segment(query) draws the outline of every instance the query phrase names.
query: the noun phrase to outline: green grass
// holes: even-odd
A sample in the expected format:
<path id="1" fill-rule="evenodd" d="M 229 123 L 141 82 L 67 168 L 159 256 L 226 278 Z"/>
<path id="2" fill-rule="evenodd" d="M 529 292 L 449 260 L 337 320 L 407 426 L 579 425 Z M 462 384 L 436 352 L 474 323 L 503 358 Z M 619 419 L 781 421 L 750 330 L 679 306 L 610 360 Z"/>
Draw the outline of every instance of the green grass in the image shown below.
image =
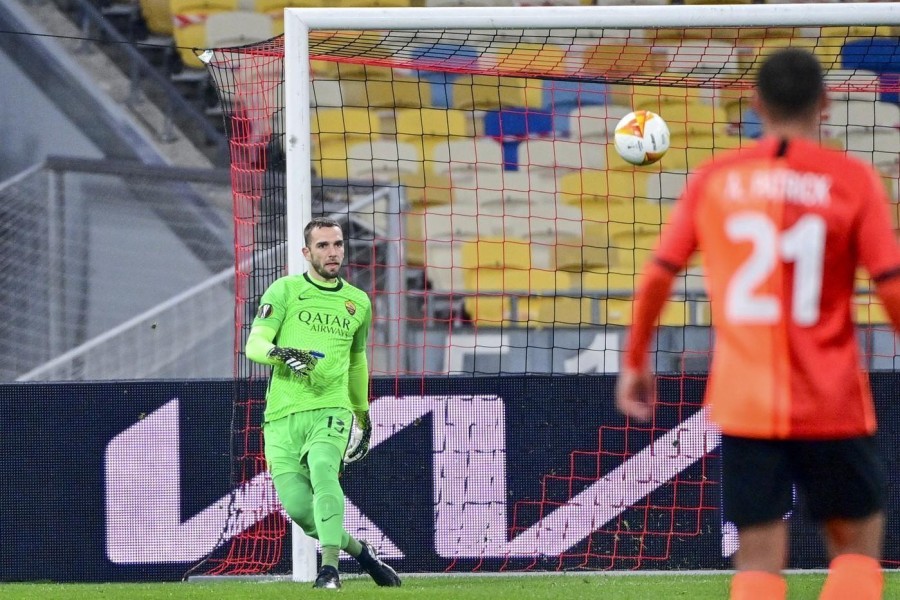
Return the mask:
<path id="1" fill-rule="evenodd" d="M 393 598 L 439 600 L 457 599 L 476 600 L 572 600 L 586 599 L 639 600 L 663 600 L 683 598 L 693 600 L 726 600 L 728 595 L 730 575 L 665 575 L 565 574 L 567 575 L 406 577 L 401 588 L 378 588 L 368 579 L 346 577 L 343 582 L 342 597 L 358 600 Z M 89 584 L 0 584 L 0 597 L 4 600 L 169 600 L 281 600 L 311 597 L 319 598 L 332 592 L 311 589 L 309 584 L 284 582 L 220 581 L 181 583 Z M 815 600 L 824 579 L 822 574 L 793 574 L 789 576 L 789 600 Z M 886 573 L 885 599 L 900 595 L 900 573 Z"/>

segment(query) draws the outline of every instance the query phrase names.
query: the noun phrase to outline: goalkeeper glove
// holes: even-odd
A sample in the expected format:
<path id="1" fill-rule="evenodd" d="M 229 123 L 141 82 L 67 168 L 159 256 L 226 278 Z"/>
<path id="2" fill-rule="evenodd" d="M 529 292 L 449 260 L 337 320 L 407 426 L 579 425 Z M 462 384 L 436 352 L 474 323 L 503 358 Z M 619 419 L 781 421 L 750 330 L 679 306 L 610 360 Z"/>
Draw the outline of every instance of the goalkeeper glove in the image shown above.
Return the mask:
<path id="1" fill-rule="evenodd" d="M 297 377 L 307 377 L 315 367 L 319 358 L 323 357 L 322 353 L 314 352 L 310 352 L 295 348 L 275 346 L 268 352 L 268 356 L 287 366 Z"/>
<path id="2" fill-rule="evenodd" d="M 343 460 L 345 464 L 353 463 L 365 457 L 369 452 L 372 427 L 368 413 L 360 413 L 360 415 L 354 418 L 350 433 L 350 437 L 346 451 Z"/>

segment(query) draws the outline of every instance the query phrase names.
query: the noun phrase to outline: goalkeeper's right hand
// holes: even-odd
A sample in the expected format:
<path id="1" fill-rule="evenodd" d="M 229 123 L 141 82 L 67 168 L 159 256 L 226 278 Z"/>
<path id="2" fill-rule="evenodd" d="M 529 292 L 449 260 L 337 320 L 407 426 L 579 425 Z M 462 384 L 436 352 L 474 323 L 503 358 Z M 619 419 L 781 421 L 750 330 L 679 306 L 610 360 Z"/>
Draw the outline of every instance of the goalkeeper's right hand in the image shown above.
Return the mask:
<path id="1" fill-rule="evenodd" d="M 323 357 L 322 353 L 315 352 L 311 352 L 295 348 L 275 346 L 268 352 L 268 356 L 287 366 L 297 377 L 307 377 L 315 367 L 319 358 Z"/>

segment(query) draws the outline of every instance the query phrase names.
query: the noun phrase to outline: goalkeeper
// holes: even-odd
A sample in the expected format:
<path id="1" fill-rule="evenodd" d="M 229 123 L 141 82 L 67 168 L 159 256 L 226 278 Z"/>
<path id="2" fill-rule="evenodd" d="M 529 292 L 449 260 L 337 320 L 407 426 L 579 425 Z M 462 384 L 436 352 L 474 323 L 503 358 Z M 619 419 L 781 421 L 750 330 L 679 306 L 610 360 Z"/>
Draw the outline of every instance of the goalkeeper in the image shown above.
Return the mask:
<path id="1" fill-rule="evenodd" d="M 341 586 L 337 567 L 340 549 L 354 557 L 379 586 L 399 586 L 401 581 L 393 569 L 381 561 L 367 542 L 354 539 L 344 528 L 344 495 L 338 478 L 344 462 L 356 461 L 367 454 L 372 426 L 369 422 L 367 340 L 371 319 L 371 303 L 366 293 L 343 280 L 339 275 L 345 252 L 341 226 L 334 220 L 315 217 L 304 229 L 305 245 L 302 252 L 310 268 L 304 275 L 280 277 L 264 293 L 245 348 L 249 360 L 274 366 L 267 392 L 263 426 L 265 458 L 279 499 L 292 520 L 321 544 L 322 562 L 314 587 L 335 589 Z"/>

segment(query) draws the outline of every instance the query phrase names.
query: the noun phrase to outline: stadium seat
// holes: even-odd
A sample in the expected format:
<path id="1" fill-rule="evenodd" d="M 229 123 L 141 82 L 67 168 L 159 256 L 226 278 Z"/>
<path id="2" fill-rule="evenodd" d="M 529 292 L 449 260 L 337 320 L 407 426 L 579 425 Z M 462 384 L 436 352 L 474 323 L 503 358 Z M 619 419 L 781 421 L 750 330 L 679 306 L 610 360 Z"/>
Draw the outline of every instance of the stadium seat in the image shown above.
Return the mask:
<path id="1" fill-rule="evenodd" d="M 523 74 L 533 76 L 563 76 L 570 71 L 566 54 L 562 47 L 552 44 L 541 44 L 520 42 L 512 46 L 499 46 L 483 56 L 481 60 L 490 65 L 489 69 L 503 75 L 512 75 Z"/>
<path id="2" fill-rule="evenodd" d="M 456 137 L 452 139 L 448 137 L 439 144 L 435 144 L 430 155 L 426 159 L 426 167 L 437 173 L 444 173 L 462 177 L 470 173 L 474 179 L 475 170 L 501 170 L 503 163 L 503 149 L 499 142 L 489 137 Z"/>
<path id="3" fill-rule="evenodd" d="M 529 167 L 534 172 L 538 170 L 548 171 L 552 175 L 561 176 L 574 170 L 589 169 L 603 169 L 606 165 L 606 144 L 599 144 L 586 141 L 540 139 L 528 138 L 519 145 L 517 163 L 522 167 Z"/>
<path id="4" fill-rule="evenodd" d="M 529 326 L 544 327 L 566 327 L 597 326 L 607 324 L 601 316 L 603 303 L 593 298 L 578 297 L 580 294 L 573 292 L 571 296 L 558 295 L 554 296 L 534 297 L 530 299 L 529 307 L 530 315 Z"/>
<path id="5" fill-rule="evenodd" d="M 312 158 L 314 167 L 321 178 L 347 179 L 347 157 L 348 148 L 356 143 L 367 142 L 380 134 L 380 122 L 377 113 L 363 108 L 321 108 L 311 111 L 310 118 L 313 133 Z"/>
<path id="6" fill-rule="evenodd" d="M 876 295 L 858 294 L 854 296 L 852 310 L 854 321 L 857 325 L 890 325 L 891 322 L 883 305 Z"/>
<path id="7" fill-rule="evenodd" d="M 394 110 L 394 127 L 399 141 L 416 146 L 423 159 L 433 156 L 435 149 L 457 139 L 469 138 L 472 134 L 472 126 L 468 112 L 452 109 L 426 108 L 419 109 L 411 108 L 403 108 Z"/>
<path id="8" fill-rule="evenodd" d="M 629 273 L 638 273 L 652 254 L 658 241 L 661 226 L 638 223 L 627 224 L 614 228 L 611 222 L 610 241 L 610 247 L 612 251 L 611 262 L 612 267 L 624 270 Z"/>
<path id="9" fill-rule="evenodd" d="M 569 123 L 565 128 L 569 131 L 569 139 L 587 141 L 595 143 L 604 143 L 611 140 L 618 122 L 632 110 L 629 106 L 618 104 L 608 104 L 604 105 L 583 106 L 574 110 L 568 115 Z M 554 114 L 554 128 L 558 126 L 558 120 Z"/>
<path id="10" fill-rule="evenodd" d="M 540 80 L 515 77 L 500 77 L 492 75 L 463 75 L 449 84 L 452 106 L 457 109 L 470 110 L 498 110 L 508 108 L 528 108 L 539 109 L 542 105 L 542 97 L 543 93 Z"/>
<path id="11" fill-rule="evenodd" d="M 207 20 L 210 15 L 222 12 L 231 12 L 239 9 L 239 0 L 170 0 L 170 10 L 173 17 L 173 38 L 180 58 L 184 66 L 195 69 L 205 69 L 204 63 L 198 59 L 193 50 L 207 47 L 207 34 L 206 30 Z"/>
<path id="12" fill-rule="evenodd" d="M 295 7 L 318 8 L 347 8 L 370 7 L 407 7 L 411 6 L 411 0 L 291 0 L 291 6 Z"/>
<path id="13" fill-rule="evenodd" d="M 845 127 L 850 131 L 862 129 L 882 128 L 900 128 L 900 106 L 890 103 L 878 101 L 874 102 L 862 100 L 833 100 L 827 110 L 827 117 L 823 121 L 823 125 L 828 126 Z"/>
<path id="14" fill-rule="evenodd" d="M 556 270 L 570 272 L 599 271 L 605 271 L 609 265 L 608 238 L 606 223 L 591 223 L 584 226 L 583 236 L 560 236 L 553 248 L 551 263 Z"/>
<path id="15" fill-rule="evenodd" d="M 273 19 L 268 14 L 245 11 L 228 11 L 210 14 L 206 21 L 206 48 L 217 48 L 241 46 L 269 39 L 274 36 Z"/>
<path id="16" fill-rule="evenodd" d="M 186 13 L 208 13 L 226 11 L 235 11 L 241 8 L 240 0 L 169 0 L 171 13 L 175 15 Z"/>
<path id="17" fill-rule="evenodd" d="M 403 235 L 405 264 L 410 266 L 423 267 L 427 266 L 426 253 L 426 240 L 424 231 L 425 227 L 424 222 L 424 214 L 409 212 L 404 214 L 404 230 Z"/>
<path id="18" fill-rule="evenodd" d="M 472 125 L 467 112 L 453 109 L 423 108 L 421 109 L 399 109 L 395 111 L 396 133 L 401 136 L 432 136 L 445 138 L 450 137 L 468 137 L 472 135 Z"/>
<path id="19" fill-rule="evenodd" d="M 310 107 L 339 108 L 344 105 L 343 96 L 339 81 L 313 78 L 310 82 Z"/>
<path id="20" fill-rule="evenodd" d="M 532 264 L 530 242 L 518 240 L 511 240 L 504 238 L 482 238 L 471 241 L 463 246 L 462 261 L 464 268 L 505 268 L 527 270 L 531 268 Z"/>
<path id="21" fill-rule="evenodd" d="M 585 170 L 579 172 L 568 174 L 560 178 L 559 189 L 563 202 L 577 206 L 585 206 L 590 205 L 592 209 L 597 205 L 606 206 L 607 200 L 620 199 L 630 202 L 637 196 L 646 197 L 647 179 L 652 171 L 626 170 Z"/>
<path id="22" fill-rule="evenodd" d="M 427 81 L 421 81 L 415 76 L 404 75 L 395 70 L 390 80 L 341 80 L 340 85 L 344 105 L 375 108 L 417 108 L 426 107 L 431 104 L 431 89 Z"/>
<path id="23" fill-rule="evenodd" d="M 601 83 L 559 80 L 545 80 L 543 88 L 544 99 L 542 109 L 553 115 L 553 129 L 557 137 L 567 137 L 571 134 L 570 113 L 584 106 L 602 105 L 607 103 L 609 90 L 607 84 Z"/>
<path id="24" fill-rule="evenodd" d="M 895 37 L 877 37 L 875 38 L 849 41 L 842 46 L 841 55 L 843 68 L 852 69 L 862 69 L 879 73 L 889 72 L 894 73 L 900 72 L 900 41 Z"/>
<path id="25" fill-rule="evenodd" d="M 664 72 L 678 74 L 687 74 L 700 78 L 709 78 L 723 74 L 734 73 L 738 72 L 738 64 L 734 44 L 709 39 L 701 40 L 678 39 L 668 43 L 657 40 L 653 47 L 653 51 L 663 55 L 665 62 Z"/>
<path id="26" fill-rule="evenodd" d="M 482 324 L 499 325 L 504 321 L 512 318 L 517 321 L 524 320 L 521 315 L 513 315 L 511 299 L 504 294 L 508 291 L 516 291 L 518 296 L 527 296 L 529 274 L 531 270 L 531 251 L 529 243 L 510 241 L 499 239 L 476 239 L 462 245 L 461 261 L 465 291 L 472 295 L 466 297 L 464 304 L 467 313 L 476 321 Z"/>
<path id="27" fill-rule="evenodd" d="M 895 176 L 897 172 L 898 156 L 900 149 L 900 109 L 897 105 L 880 101 L 847 100 L 832 102 L 822 126 L 823 139 L 837 142 L 844 149 L 873 164 L 885 174 Z"/>
<path id="28" fill-rule="evenodd" d="M 662 201 L 663 203 L 674 201 L 681 195 L 687 180 L 687 171 L 673 171 L 667 168 L 666 170 L 656 173 L 650 174 L 647 179 L 646 198 L 652 202 Z"/>
<path id="29" fill-rule="evenodd" d="M 474 47 L 463 44 L 436 43 L 413 46 L 411 50 L 411 56 L 414 65 L 420 68 L 417 72 L 420 79 L 428 82 L 431 87 L 430 92 L 431 106 L 439 108 L 449 108 L 452 103 L 452 90 L 447 86 L 460 75 L 451 71 L 455 69 L 463 69 L 476 65 L 480 53 Z"/>
<path id="30" fill-rule="evenodd" d="M 399 142 L 392 138 L 385 138 L 359 142 L 348 146 L 347 155 L 347 173 L 349 178 L 354 180 L 373 181 L 396 183 L 400 182 L 404 174 L 416 175 L 421 173 L 424 168 L 421 156 L 414 145 Z"/>
<path id="31" fill-rule="evenodd" d="M 744 144 L 750 143 L 754 140 L 735 135 L 722 135 L 706 136 L 691 133 L 687 139 L 679 140 L 674 140 L 661 163 L 666 171 L 690 171 L 696 168 L 705 161 L 709 160 L 719 153 L 739 148 Z"/>
<path id="32" fill-rule="evenodd" d="M 153 34 L 164 36 L 172 36 L 173 32 L 173 16 L 171 10 L 170 0 L 140 0 L 141 13 L 149 31 Z"/>
<path id="33" fill-rule="evenodd" d="M 486 112 L 483 119 L 484 135 L 495 138 L 502 144 L 504 153 L 504 168 L 513 170 L 518 168 L 518 147 L 522 140 L 529 137 L 548 135 L 553 129 L 553 119 L 550 113 L 533 110 L 525 110 L 520 108 Z"/>
<path id="34" fill-rule="evenodd" d="M 665 61 L 663 55 L 654 53 L 652 47 L 643 43 L 632 40 L 627 43 L 600 43 L 585 50 L 580 57 L 580 72 L 588 76 L 594 76 L 612 79 L 624 79 L 637 75 L 658 75 L 662 73 L 665 67 Z"/>
<path id="35" fill-rule="evenodd" d="M 844 101 L 855 100 L 872 102 L 877 100 L 879 84 L 879 76 L 874 72 L 870 71 L 847 69 L 831 69 L 825 73 L 824 77 L 829 91 L 829 98 L 833 101 Z"/>

